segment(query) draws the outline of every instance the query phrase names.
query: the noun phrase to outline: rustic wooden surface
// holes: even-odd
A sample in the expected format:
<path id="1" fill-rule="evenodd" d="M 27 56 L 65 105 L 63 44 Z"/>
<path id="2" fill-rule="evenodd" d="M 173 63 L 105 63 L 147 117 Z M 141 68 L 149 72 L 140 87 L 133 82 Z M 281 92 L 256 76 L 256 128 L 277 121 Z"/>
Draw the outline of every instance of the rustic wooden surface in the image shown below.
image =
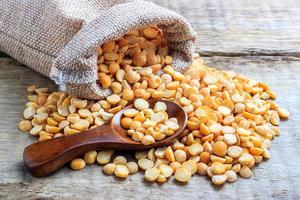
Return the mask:
<path id="1" fill-rule="evenodd" d="M 158 4 L 164 6 L 184 15 L 192 25 L 198 34 L 198 41 L 196 47 L 199 52 L 206 55 L 225 55 L 229 56 L 248 55 L 278 55 L 299 56 L 300 48 L 300 1 L 296 0 L 222 0 L 151 0 Z"/>
<path id="2" fill-rule="evenodd" d="M 290 110 L 292 114 L 290 119 L 281 123 L 281 136 L 276 138 L 273 142 L 272 155 L 271 159 L 255 167 L 253 177 L 249 179 L 239 178 L 237 182 L 219 187 L 214 187 L 207 178 L 196 175 L 188 184 L 182 185 L 170 180 L 165 184 L 149 184 L 144 181 L 141 173 L 131 176 L 125 180 L 103 175 L 101 168 L 97 165 L 90 166 L 81 171 L 75 172 L 66 167 L 50 177 L 44 178 L 34 178 L 24 168 L 22 160 L 22 153 L 25 146 L 36 140 L 32 137 L 17 130 L 17 124 L 21 118 L 24 105 L 26 101 L 26 87 L 32 84 L 49 87 L 55 89 L 54 83 L 26 67 L 22 66 L 9 57 L 0 57 L 0 199 L 143 199 L 272 199 L 300 199 L 300 150 L 299 146 L 300 138 L 300 80 L 299 76 L 300 72 L 300 3 L 295 0 L 281 0 L 225 1 L 197 0 L 154 0 L 159 4 L 170 8 L 186 16 L 198 33 L 197 51 L 207 57 L 203 58 L 210 66 L 214 66 L 219 69 L 229 69 L 268 83 L 278 95 L 278 102 L 281 106 Z"/>

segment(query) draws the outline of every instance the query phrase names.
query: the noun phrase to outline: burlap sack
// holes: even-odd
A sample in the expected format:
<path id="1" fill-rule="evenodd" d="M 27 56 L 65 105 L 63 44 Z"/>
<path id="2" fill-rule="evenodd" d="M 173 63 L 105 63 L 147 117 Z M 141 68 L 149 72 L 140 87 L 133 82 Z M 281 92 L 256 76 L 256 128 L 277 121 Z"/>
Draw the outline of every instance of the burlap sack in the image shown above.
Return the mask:
<path id="1" fill-rule="evenodd" d="M 105 42 L 120 37 L 132 29 L 139 28 L 154 24 L 158 24 L 163 29 L 168 41 L 168 45 L 171 50 L 174 61 L 174 67 L 180 71 L 184 71 L 192 59 L 194 48 L 195 33 L 186 19 L 174 12 L 156 5 L 150 2 L 135 0 L 18 0 L 0 0 L 0 50 L 8 54 L 20 62 L 26 65 L 40 73 L 52 79 L 59 85 L 61 90 L 66 91 L 73 95 L 83 98 L 92 99 L 100 99 L 105 97 L 111 93 L 110 90 L 100 88 L 96 82 L 97 78 L 97 53 L 96 48 Z"/>

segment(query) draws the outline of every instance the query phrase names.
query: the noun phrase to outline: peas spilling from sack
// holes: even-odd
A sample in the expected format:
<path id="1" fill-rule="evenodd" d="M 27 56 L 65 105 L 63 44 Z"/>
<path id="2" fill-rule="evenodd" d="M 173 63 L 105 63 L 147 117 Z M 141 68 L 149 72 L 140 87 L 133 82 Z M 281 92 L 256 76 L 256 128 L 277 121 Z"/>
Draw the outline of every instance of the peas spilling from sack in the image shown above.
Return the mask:
<path id="1" fill-rule="evenodd" d="M 221 185 L 226 182 L 235 182 L 239 174 L 242 178 L 248 178 L 252 176 L 252 169 L 255 165 L 270 157 L 271 140 L 280 134 L 279 124 L 281 119 L 289 118 L 289 112 L 279 106 L 273 101 L 276 97 L 267 84 L 253 80 L 232 71 L 221 71 L 205 66 L 199 55 L 195 55 L 191 67 L 183 74 L 172 67 L 172 57 L 168 55 L 167 43 L 161 30 L 154 26 L 139 30 L 134 30 L 116 40 L 105 43 L 98 50 L 98 82 L 101 87 L 111 89 L 113 93 L 104 100 L 92 101 L 77 98 L 62 92 L 48 92 L 47 88 L 28 87 L 29 97 L 23 114 L 24 118 L 19 124 L 19 129 L 36 137 L 41 141 L 73 134 L 100 126 L 112 118 L 114 114 L 130 103 L 134 103 L 135 107 L 126 111 L 121 121 L 121 125 L 128 130 L 128 137 L 143 144 L 148 145 L 171 135 L 178 129 L 177 119 L 167 117 L 165 104 L 158 101 L 152 109 L 145 100 L 151 99 L 166 99 L 177 103 L 182 106 L 188 116 L 187 126 L 182 137 L 175 141 L 172 145 L 147 151 L 135 151 L 135 161 L 128 162 L 124 156 L 113 156 L 114 152 L 109 150 L 86 152 L 82 158 L 77 158 L 70 162 L 70 167 L 74 170 L 84 169 L 86 165 L 96 164 L 104 165 L 102 169 L 105 174 L 125 178 L 130 174 L 137 173 L 140 169 L 145 171 L 145 180 L 152 182 L 164 183 L 173 175 L 178 182 L 187 182 L 196 174 L 210 177 L 214 184 Z"/>

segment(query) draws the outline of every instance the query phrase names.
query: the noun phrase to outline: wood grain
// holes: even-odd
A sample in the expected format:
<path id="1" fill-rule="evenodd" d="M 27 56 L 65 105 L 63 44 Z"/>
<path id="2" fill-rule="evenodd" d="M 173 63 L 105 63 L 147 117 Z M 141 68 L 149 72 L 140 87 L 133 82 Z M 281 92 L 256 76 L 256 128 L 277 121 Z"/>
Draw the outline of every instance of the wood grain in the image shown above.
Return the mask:
<path id="1" fill-rule="evenodd" d="M 181 14 L 186 17 L 198 34 L 196 46 L 197 51 L 204 55 L 210 56 L 213 55 L 236 56 L 255 55 L 275 55 L 300 56 L 300 1 L 296 0 L 226 0 L 222 1 L 218 0 L 152 0 L 153 2 L 171 9 Z"/>
<path id="2" fill-rule="evenodd" d="M 234 184 L 226 184 L 222 187 L 214 187 L 206 177 L 194 176 L 189 184 L 182 185 L 171 180 L 164 185 L 144 183 L 142 172 L 134 175 L 123 181 L 116 178 L 104 175 L 98 165 L 90 166 L 81 171 L 75 172 L 66 167 L 51 177 L 43 178 L 32 177 L 25 169 L 22 159 L 23 148 L 36 140 L 32 137 L 17 130 L 17 125 L 22 116 L 23 107 L 26 102 L 26 86 L 33 84 L 44 87 L 56 88 L 53 82 L 8 58 L 0 58 L 0 199 L 126 199 L 248 199 L 300 199 L 300 150 L 299 146 L 300 138 L 300 77 L 300 60 L 299 56 L 300 42 L 300 2 L 296 0 L 241 0 L 237 1 L 231 0 L 220 1 L 214 0 L 151 0 L 182 14 L 190 21 L 198 34 L 197 51 L 206 56 L 205 61 L 216 68 L 233 70 L 258 80 L 262 80 L 269 84 L 279 97 L 277 101 L 281 106 L 290 110 L 292 114 L 290 119 L 281 123 L 281 136 L 275 139 L 271 151 L 272 156 L 270 160 L 262 163 L 255 168 L 253 177 L 249 180 L 240 178 Z M 126 157 L 130 158 L 131 154 L 129 152 Z"/>

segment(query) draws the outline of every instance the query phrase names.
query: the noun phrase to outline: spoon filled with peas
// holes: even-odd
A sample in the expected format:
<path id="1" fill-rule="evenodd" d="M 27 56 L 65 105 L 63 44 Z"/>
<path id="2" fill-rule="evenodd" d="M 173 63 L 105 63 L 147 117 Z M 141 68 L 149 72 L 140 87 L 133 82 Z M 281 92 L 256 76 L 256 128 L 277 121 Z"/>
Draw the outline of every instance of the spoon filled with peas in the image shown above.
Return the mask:
<path id="1" fill-rule="evenodd" d="M 176 103 L 164 100 L 152 100 L 136 99 L 133 104 L 129 105 L 114 115 L 110 121 L 96 128 L 65 137 L 61 137 L 32 144 L 26 147 L 23 154 L 24 163 L 29 172 L 35 176 L 45 176 L 55 171 L 61 167 L 66 163 L 90 150 L 106 149 L 123 150 L 143 150 L 170 145 L 176 138 L 180 137 L 187 123 L 187 116 L 184 110 Z"/>

